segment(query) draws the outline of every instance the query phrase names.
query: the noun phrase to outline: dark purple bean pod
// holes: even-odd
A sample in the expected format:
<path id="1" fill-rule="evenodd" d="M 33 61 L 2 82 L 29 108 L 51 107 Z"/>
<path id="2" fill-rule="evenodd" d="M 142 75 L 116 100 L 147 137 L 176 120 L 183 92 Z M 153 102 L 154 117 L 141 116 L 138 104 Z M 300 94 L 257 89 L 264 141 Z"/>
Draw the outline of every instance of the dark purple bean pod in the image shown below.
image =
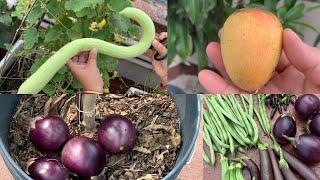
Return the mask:
<path id="1" fill-rule="evenodd" d="M 285 159 L 290 166 L 292 168 L 302 177 L 305 179 L 310 180 L 320 180 L 320 179 L 314 172 L 314 171 L 301 161 L 289 153 L 282 149 L 283 154 Z M 279 156 L 279 152 L 275 150 L 274 151 L 277 156 Z"/>
<path id="2" fill-rule="evenodd" d="M 260 170 L 261 180 L 271 180 L 275 179 L 272 177 L 274 176 L 273 173 L 271 161 L 268 153 L 267 149 L 259 149 L 260 161 Z"/>
<path id="3" fill-rule="evenodd" d="M 247 167 L 250 172 L 250 174 L 253 179 L 254 176 L 256 180 L 261 180 L 260 172 L 259 168 L 255 162 L 250 159 L 246 158 L 242 159 L 243 163 L 244 161 L 245 167 Z"/>

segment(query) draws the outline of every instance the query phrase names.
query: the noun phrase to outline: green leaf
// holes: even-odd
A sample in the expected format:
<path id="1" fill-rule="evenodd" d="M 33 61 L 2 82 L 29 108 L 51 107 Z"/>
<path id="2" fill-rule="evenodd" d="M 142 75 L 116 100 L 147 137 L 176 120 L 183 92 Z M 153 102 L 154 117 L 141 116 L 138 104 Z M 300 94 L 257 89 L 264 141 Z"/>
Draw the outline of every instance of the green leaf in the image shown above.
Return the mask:
<path id="1" fill-rule="evenodd" d="M 207 49 L 204 46 L 205 42 L 204 41 L 204 37 L 202 29 L 199 29 L 197 32 L 196 37 L 195 35 L 194 41 L 196 52 L 198 56 L 199 61 L 198 64 L 198 69 L 200 70 L 204 69 L 207 65 L 207 61 L 205 49 Z"/>
<path id="2" fill-rule="evenodd" d="M 71 29 L 67 30 L 67 36 L 72 40 L 74 40 L 79 39 L 83 37 L 83 25 L 82 23 L 78 23 L 74 25 Z"/>
<path id="3" fill-rule="evenodd" d="M 7 26 L 9 26 L 12 22 L 12 17 L 8 14 L 0 14 L 0 23 L 2 23 Z"/>
<path id="4" fill-rule="evenodd" d="M 320 42 L 320 33 L 319 33 L 314 43 L 315 48 Z"/>
<path id="5" fill-rule="evenodd" d="M 183 4 L 185 9 L 192 24 L 197 24 L 197 26 L 201 26 L 206 18 L 209 11 L 213 9 L 216 5 L 217 4 L 217 0 L 204 0 L 200 1 L 196 0 L 183 0 Z"/>
<path id="6" fill-rule="evenodd" d="M 132 25 L 129 19 L 121 16 L 120 17 L 118 13 L 112 13 L 108 21 L 109 25 L 108 26 L 112 28 L 114 32 L 115 33 L 123 35 L 126 35 L 129 29 Z"/>
<path id="7" fill-rule="evenodd" d="M 51 84 L 48 84 L 41 90 L 48 95 L 53 95 L 55 92 L 55 86 Z"/>
<path id="8" fill-rule="evenodd" d="M 60 74 L 66 74 L 68 72 L 68 68 L 65 66 L 64 66 L 57 72 Z"/>
<path id="9" fill-rule="evenodd" d="M 305 27 L 308 28 L 313 31 L 317 33 L 319 33 L 319 31 L 313 26 L 309 24 L 299 21 L 292 21 L 289 23 L 297 24 Z"/>
<path id="10" fill-rule="evenodd" d="M 107 68 L 109 71 L 113 71 L 116 70 L 116 69 L 118 65 L 118 60 L 115 58 L 109 56 L 107 60 L 106 58 L 107 64 Z"/>
<path id="11" fill-rule="evenodd" d="M 276 9 L 277 3 L 280 1 L 278 0 L 265 0 L 264 2 L 264 6 L 270 11 L 275 11 Z"/>
<path id="12" fill-rule="evenodd" d="M 62 82 L 65 78 L 65 75 L 57 73 L 57 75 L 56 73 L 52 79 L 52 81 L 58 83 L 58 82 Z"/>
<path id="13" fill-rule="evenodd" d="M 282 7 L 277 10 L 277 15 L 279 19 L 283 20 L 284 19 L 287 12 L 287 11 L 286 7 Z"/>
<path id="14" fill-rule="evenodd" d="M 302 4 L 299 4 L 290 9 L 286 15 L 284 19 L 286 21 L 295 20 L 301 18 L 303 15 L 304 10 L 305 6 L 305 5 L 301 3 Z"/>
<path id="15" fill-rule="evenodd" d="M 65 9 L 67 10 L 71 10 L 75 12 L 78 12 L 85 8 L 90 7 L 90 8 L 94 8 L 99 4 L 105 3 L 104 2 L 104 0 L 70 0 L 65 3 Z"/>
<path id="16" fill-rule="evenodd" d="M 11 14 L 12 17 L 17 17 L 18 19 L 22 19 L 27 11 L 28 9 L 28 5 L 25 1 L 21 0 L 20 0 L 15 8 L 15 12 L 14 10 Z"/>
<path id="17" fill-rule="evenodd" d="M 129 0 L 110 0 L 108 4 L 108 7 L 113 11 L 119 12 L 123 10 L 124 8 L 132 6 L 131 5 L 131 1 Z"/>
<path id="18" fill-rule="evenodd" d="M 46 62 L 47 58 L 48 57 L 43 57 L 39 59 L 37 59 L 35 60 L 30 69 L 30 73 L 32 74 L 36 72 L 40 66 L 41 66 Z"/>
<path id="19" fill-rule="evenodd" d="M 83 88 L 81 84 L 75 79 L 74 78 L 71 84 L 71 86 L 75 89 L 82 89 Z"/>
<path id="20" fill-rule="evenodd" d="M 24 48 L 27 49 L 32 49 L 34 46 L 38 41 L 39 34 L 38 33 L 37 29 L 34 27 L 33 27 L 29 29 L 25 31 L 24 31 L 23 35 L 24 43 Z"/>
<path id="21" fill-rule="evenodd" d="M 83 17 L 87 16 L 87 18 L 91 18 L 96 15 L 95 11 L 93 9 L 89 8 L 85 8 L 80 11 L 76 12 L 76 16 L 79 17 Z"/>
<path id="22" fill-rule="evenodd" d="M 43 9 L 39 6 L 35 6 L 29 14 L 27 18 L 26 19 L 27 22 L 31 24 L 33 24 L 37 22 L 40 17 L 41 19 L 41 17 L 43 13 Z"/>
<path id="23" fill-rule="evenodd" d="M 62 5 L 61 7 L 61 2 L 59 2 L 56 0 L 50 0 L 46 7 L 47 7 L 48 14 L 50 18 L 52 18 L 56 17 L 60 15 L 64 12 L 64 9 Z"/>
<path id="24" fill-rule="evenodd" d="M 285 0 L 284 3 L 284 7 L 287 9 L 291 9 L 295 4 L 297 0 Z"/>
<path id="25" fill-rule="evenodd" d="M 297 29 L 295 25 L 294 27 L 294 25 L 289 23 L 285 23 L 284 26 L 285 28 L 289 28 L 293 30 L 294 32 L 298 34 L 301 39 L 304 39 L 304 35 L 299 31 Z"/>
<path id="26" fill-rule="evenodd" d="M 305 11 L 306 12 L 310 12 L 314 10 L 316 10 L 320 8 L 320 4 L 318 4 L 307 8 Z"/>
<path id="27" fill-rule="evenodd" d="M 177 38 L 175 45 L 176 50 L 179 56 L 184 60 L 186 60 L 192 53 L 192 45 L 190 40 L 188 24 L 184 21 L 181 22 L 177 21 L 176 22 L 176 34 L 178 35 Z"/>
<path id="28" fill-rule="evenodd" d="M 45 36 L 44 42 L 47 43 L 53 41 L 58 40 L 60 36 L 60 33 L 55 29 L 50 29 Z"/>
<path id="29" fill-rule="evenodd" d="M 167 26 L 168 30 L 168 34 L 171 34 L 168 37 L 168 65 L 172 63 L 170 62 L 173 62 L 173 60 L 176 54 L 175 48 L 175 44 L 178 34 L 176 34 L 174 16 L 169 16 L 168 27 Z M 169 7 L 170 9 L 170 6 Z"/>

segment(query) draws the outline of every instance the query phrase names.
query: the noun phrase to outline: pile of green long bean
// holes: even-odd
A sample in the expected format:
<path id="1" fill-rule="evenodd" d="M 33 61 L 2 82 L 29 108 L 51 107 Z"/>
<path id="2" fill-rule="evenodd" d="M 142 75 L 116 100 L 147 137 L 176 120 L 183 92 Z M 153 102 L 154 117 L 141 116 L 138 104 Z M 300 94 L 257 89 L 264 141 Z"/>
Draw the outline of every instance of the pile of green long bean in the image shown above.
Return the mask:
<path id="1" fill-rule="evenodd" d="M 266 147 L 259 139 L 258 125 L 254 119 L 257 118 L 265 134 L 270 135 L 270 126 L 265 107 L 263 95 L 257 95 L 258 104 L 259 106 L 258 111 L 254 106 L 254 97 L 251 95 L 204 95 L 203 97 L 206 107 L 203 112 L 204 122 L 204 141 L 208 146 L 210 155 L 204 154 L 203 160 L 211 165 L 215 165 L 215 153 L 220 153 L 221 175 L 222 179 L 243 179 L 242 170 L 242 163 L 233 163 L 229 164 L 227 154 L 229 151 L 234 158 L 237 151 L 245 152 L 250 148 L 254 146 L 260 149 L 266 149 Z"/>

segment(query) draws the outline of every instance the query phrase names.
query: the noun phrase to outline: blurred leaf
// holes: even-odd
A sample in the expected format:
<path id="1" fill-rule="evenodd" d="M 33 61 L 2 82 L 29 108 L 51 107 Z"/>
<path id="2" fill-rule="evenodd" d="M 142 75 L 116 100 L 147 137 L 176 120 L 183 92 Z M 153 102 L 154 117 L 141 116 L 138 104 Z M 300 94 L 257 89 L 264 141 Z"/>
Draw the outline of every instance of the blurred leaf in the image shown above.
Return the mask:
<path id="1" fill-rule="evenodd" d="M 65 76 L 65 75 L 57 73 L 57 75 L 56 73 L 52 79 L 53 82 L 60 82 L 64 80 Z"/>
<path id="2" fill-rule="evenodd" d="M 301 18 L 303 15 L 304 10 L 305 6 L 305 5 L 301 3 L 302 4 L 299 4 L 290 9 L 287 13 L 284 19 L 286 21 L 295 20 Z"/>
<path id="3" fill-rule="evenodd" d="M 30 73 L 32 74 L 36 72 L 39 67 L 44 64 L 45 61 L 46 63 L 47 57 L 42 57 L 42 58 L 35 60 L 30 69 Z"/>
<path id="4" fill-rule="evenodd" d="M 78 12 L 87 7 L 91 7 L 94 8 L 99 4 L 105 3 L 104 2 L 104 0 L 70 0 L 65 3 L 65 9 L 67 10 L 71 10 L 75 12 Z"/>
<path id="5" fill-rule="evenodd" d="M 83 88 L 81 84 L 74 78 L 72 81 L 71 86 L 75 89 L 82 89 Z"/>
<path id="6" fill-rule="evenodd" d="M 118 12 L 122 11 L 124 8 L 132 6 L 131 5 L 131 1 L 129 0 L 110 0 L 109 4 L 108 2 L 108 7 L 112 10 Z"/>
<path id="7" fill-rule="evenodd" d="M 285 23 L 284 26 L 284 28 L 289 28 L 293 30 L 294 32 L 298 34 L 301 39 L 304 39 L 304 35 L 299 31 L 297 29 L 295 25 L 294 27 L 294 25 L 289 23 Z"/>
<path id="8" fill-rule="evenodd" d="M 68 72 L 68 68 L 65 66 L 64 66 L 56 73 L 62 74 L 66 74 Z"/>
<path id="9" fill-rule="evenodd" d="M 175 43 L 175 47 L 178 54 L 183 60 L 186 60 L 192 53 L 192 45 L 190 40 L 188 24 L 184 19 L 182 22 L 177 21 L 175 24 L 176 31 L 177 37 L 177 39 Z"/>
<path id="10" fill-rule="evenodd" d="M 265 0 L 264 3 L 264 7 L 265 7 L 270 11 L 271 11 L 275 12 L 277 4 L 279 1 L 280 0 Z"/>
<path id="11" fill-rule="evenodd" d="M 320 33 L 319 33 L 314 43 L 315 48 L 320 42 Z"/>
<path id="12" fill-rule="evenodd" d="M 286 9 L 290 9 L 295 5 L 296 1 L 297 0 L 285 0 L 284 2 L 284 6 Z"/>
<path id="13" fill-rule="evenodd" d="M 280 18 L 282 21 L 284 19 L 287 12 L 287 11 L 286 7 L 282 7 L 277 10 L 277 14 L 278 18 Z"/>
<path id="14" fill-rule="evenodd" d="M 12 22 L 12 17 L 8 14 L 0 14 L 0 23 L 2 23 L 7 26 L 9 26 Z"/>
<path id="15" fill-rule="evenodd" d="M 35 27 L 31 27 L 33 28 L 27 29 L 27 30 L 23 32 L 24 46 L 25 49 L 32 49 L 34 46 L 38 41 L 38 39 L 39 35 L 37 29 Z"/>
<path id="16" fill-rule="evenodd" d="M 252 3 L 250 4 L 245 5 L 245 8 L 259 8 L 266 11 L 269 11 L 269 9 L 265 6 L 261 4 Z"/>
<path id="17" fill-rule="evenodd" d="M 319 9 L 320 8 L 320 4 L 319 4 L 306 8 L 305 12 L 308 12 Z"/>
<path id="18" fill-rule="evenodd" d="M 50 18 L 54 18 L 53 16 L 57 17 L 60 13 L 61 15 L 64 10 L 62 5 L 61 7 L 61 2 L 59 2 L 56 0 L 50 0 L 47 5 L 46 7 L 48 12 L 49 12 L 48 15 Z"/>
<path id="19" fill-rule="evenodd" d="M 82 33 L 83 25 L 81 22 L 76 24 L 70 29 L 68 29 L 66 33 L 67 33 L 68 37 L 72 40 L 74 40 L 79 39 L 83 37 L 83 31 Z"/>
<path id="20" fill-rule="evenodd" d="M 175 23 L 174 16 L 169 16 L 168 27 L 167 25 L 168 31 L 168 65 L 172 62 L 174 58 L 176 53 L 175 48 L 175 44 L 177 37 L 178 34 L 176 34 L 175 25 Z M 177 19 L 178 22 L 181 19 Z M 169 8 L 170 9 L 170 5 Z M 170 10 L 169 11 L 170 14 Z"/>
<path id="21" fill-rule="evenodd" d="M 41 90 L 48 95 L 53 95 L 55 92 L 55 86 L 51 84 L 48 84 Z"/>
<path id="22" fill-rule="evenodd" d="M 58 38 L 59 40 L 60 35 L 59 37 L 59 32 L 55 29 L 49 29 L 49 30 L 45 36 L 44 42 L 46 43 L 57 40 Z"/>
<path id="23" fill-rule="evenodd" d="M 202 29 L 198 29 L 197 32 L 196 36 L 194 38 L 196 53 L 197 53 L 199 60 L 198 65 L 198 69 L 200 70 L 204 69 L 207 65 L 207 61 L 205 49 L 207 49 L 204 46 L 205 42 L 204 41 L 204 37 Z"/>
<path id="24" fill-rule="evenodd" d="M 27 18 L 26 19 L 27 22 L 31 24 L 33 24 L 37 22 L 41 17 L 43 13 L 43 8 L 42 10 L 41 6 L 35 6 L 29 14 Z"/>
<path id="25" fill-rule="evenodd" d="M 204 21 L 207 16 L 208 11 L 209 11 L 216 6 L 217 0 L 200 0 L 202 1 L 194 0 L 183 0 L 184 6 L 190 20 L 192 24 L 202 25 Z"/>
<path id="26" fill-rule="evenodd" d="M 311 30 L 317 33 L 319 33 L 317 29 L 313 26 L 309 24 L 299 21 L 292 21 L 289 23 L 292 23 L 300 25 L 310 29 Z"/>
<path id="27" fill-rule="evenodd" d="M 85 8 L 80 11 L 76 12 L 76 16 L 79 17 L 83 17 L 88 16 L 86 17 L 91 18 L 96 15 L 95 11 L 94 11 L 90 8 Z"/>

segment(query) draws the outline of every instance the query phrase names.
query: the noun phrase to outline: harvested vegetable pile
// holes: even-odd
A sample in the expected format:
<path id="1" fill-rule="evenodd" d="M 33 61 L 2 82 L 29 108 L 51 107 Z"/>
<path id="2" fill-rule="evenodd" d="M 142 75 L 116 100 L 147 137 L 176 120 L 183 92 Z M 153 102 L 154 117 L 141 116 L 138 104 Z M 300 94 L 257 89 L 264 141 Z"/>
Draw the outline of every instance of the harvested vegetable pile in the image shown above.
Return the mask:
<path id="1" fill-rule="evenodd" d="M 137 137 L 133 149 L 123 154 L 113 155 L 106 153 L 107 164 L 103 174 L 91 178 L 98 179 L 137 179 L 150 178 L 159 179 L 171 171 L 177 159 L 180 147 L 179 120 L 174 103 L 168 95 L 151 94 L 138 96 L 116 95 L 98 95 L 96 106 L 96 120 L 98 129 L 101 120 L 105 115 L 116 114 L 122 115 L 132 120 L 137 131 Z M 66 95 L 56 96 L 34 95 L 36 96 L 22 96 L 20 103 L 18 105 L 12 120 L 9 136 L 10 152 L 15 161 L 20 165 L 24 171 L 27 167 L 27 162 L 33 158 L 47 157 L 54 158 L 60 161 L 61 152 L 55 153 L 41 152 L 31 143 L 28 136 L 29 122 L 35 117 L 41 115 L 59 116 L 68 126 L 72 137 L 83 135 L 97 139 L 97 128 L 93 133 L 85 132 L 79 115 L 80 99 L 77 95 L 71 97 Z M 71 178 L 76 179 L 76 174 L 70 173 Z"/>
<path id="2" fill-rule="evenodd" d="M 210 179 L 220 176 L 222 180 L 233 179 L 279 179 L 289 180 L 298 179 L 310 179 L 319 180 L 320 170 L 320 159 L 318 155 L 320 152 L 320 138 L 318 133 L 320 125 L 320 102 L 318 97 L 314 95 L 302 95 L 295 100 L 297 96 L 283 94 L 265 95 L 217 95 L 213 96 L 207 95 L 203 96 L 204 102 L 204 141 L 206 141 L 204 159 L 209 165 L 214 167 L 205 166 L 204 173 L 204 179 Z M 251 119 L 255 120 L 250 123 L 245 122 Z M 254 139 L 258 134 L 258 141 Z M 255 127 L 258 131 L 256 135 L 255 131 Z M 219 126 L 220 122 L 224 126 Z M 215 159 L 219 157 L 219 162 Z"/>

